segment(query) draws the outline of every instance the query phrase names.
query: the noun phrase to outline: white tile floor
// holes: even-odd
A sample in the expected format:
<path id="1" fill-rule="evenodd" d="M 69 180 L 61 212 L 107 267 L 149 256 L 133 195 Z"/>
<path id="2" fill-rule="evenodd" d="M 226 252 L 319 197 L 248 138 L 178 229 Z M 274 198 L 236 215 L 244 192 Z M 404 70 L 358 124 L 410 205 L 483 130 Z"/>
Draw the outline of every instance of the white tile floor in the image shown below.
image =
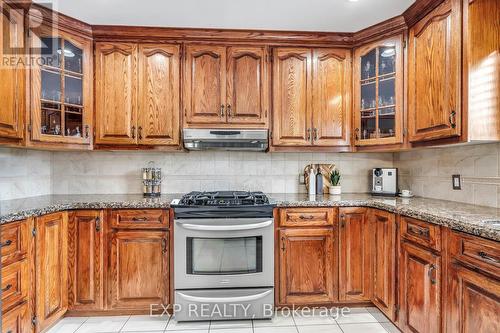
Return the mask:
<path id="1" fill-rule="evenodd" d="M 179 323 L 169 317 L 131 316 L 97 317 L 66 317 L 59 322 L 47 333 L 114 333 L 119 332 L 164 333 L 255 333 L 388 333 L 400 332 L 377 308 L 353 308 L 349 314 L 335 318 L 331 316 L 306 316 L 298 314 L 291 316 L 278 313 L 272 320 L 215 321 L 197 322 L 183 322 Z"/>

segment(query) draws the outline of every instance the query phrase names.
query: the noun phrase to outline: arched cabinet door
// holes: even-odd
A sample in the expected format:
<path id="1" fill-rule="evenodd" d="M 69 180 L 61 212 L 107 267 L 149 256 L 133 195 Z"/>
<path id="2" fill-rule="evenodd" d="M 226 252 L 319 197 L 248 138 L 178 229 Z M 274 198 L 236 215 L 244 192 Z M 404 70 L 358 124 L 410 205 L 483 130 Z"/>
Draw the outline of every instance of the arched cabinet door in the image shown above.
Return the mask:
<path id="1" fill-rule="evenodd" d="M 355 49 L 354 54 L 354 138 L 356 146 L 382 145 L 403 143 L 403 112 L 404 108 L 403 59 L 402 45 L 403 41 L 403 34 L 394 37 L 365 45 Z"/>
<path id="2" fill-rule="evenodd" d="M 95 61 L 96 75 L 95 85 L 96 89 L 96 120 L 97 126 L 96 144 L 136 144 L 137 130 L 135 121 L 137 110 L 137 97 L 136 93 L 137 85 L 137 45 L 129 43 L 96 43 Z"/>
<path id="3" fill-rule="evenodd" d="M 267 124 L 268 114 L 268 71 L 266 59 L 267 53 L 265 47 L 229 47 L 227 54 L 228 59 L 227 78 L 227 103 L 226 107 L 228 123 L 234 124 L 251 125 L 263 125 Z"/>
<path id="4" fill-rule="evenodd" d="M 185 121 L 187 125 L 200 124 L 214 124 L 226 122 L 226 107 L 225 103 L 226 97 L 226 47 L 222 46 L 198 45 L 187 45 L 186 48 L 184 86 L 184 105 Z"/>
<path id="5" fill-rule="evenodd" d="M 351 59 L 350 50 L 340 49 L 318 49 L 313 51 L 313 56 L 312 109 L 312 139 L 315 146 L 347 146 L 350 144 L 351 104 Z"/>
<path id="6" fill-rule="evenodd" d="M 446 0 L 409 30 L 408 59 L 408 117 L 409 139 L 412 142 L 424 141 L 457 136 L 461 135 L 461 101 L 460 97 L 461 73 L 461 44 L 460 0 Z"/>
<path id="7" fill-rule="evenodd" d="M 139 145 L 178 145 L 180 140 L 179 122 L 180 116 L 180 60 L 179 62 L 180 49 L 180 45 L 153 45 L 145 44 L 139 46 L 139 53 L 138 122 L 137 120 L 138 131 L 137 136 Z"/>
<path id="8" fill-rule="evenodd" d="M 273 61 L 273 132 L 272 137 L 274 146 L 307 146 L 312 145 L 311 110 L 311 94 L 312 74 L 312 53 L 311 49 L 303 48 L 279 48 L 274 50 Z"/>

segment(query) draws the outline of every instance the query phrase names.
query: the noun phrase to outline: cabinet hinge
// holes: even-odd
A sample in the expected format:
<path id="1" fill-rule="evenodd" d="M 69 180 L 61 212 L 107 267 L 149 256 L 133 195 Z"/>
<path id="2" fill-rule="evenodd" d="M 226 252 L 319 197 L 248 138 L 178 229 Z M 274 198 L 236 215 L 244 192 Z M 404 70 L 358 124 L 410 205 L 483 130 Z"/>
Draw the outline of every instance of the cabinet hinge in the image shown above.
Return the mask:
<path id="1" fill-rule="evenodd" d="M 273 133 L 271 129 L 269 132 L 269 137 L 271 141 L 272 139 L 272 137 Z"/>
<path id="2" fill-rule="evenodd" d="M 31 134 L 32 130 L 32 126 L 31 123 L 27 125 L 27 129 L 29 133 L 30 132 Z"/>
<path id="3" fill-rule="evenodd" d="M 403 131 L 403 136 L 406 137 L 407 135 L 407 128 L 404 128 Z"/>
<path id="4" fill-rule="evenodd" d="M 406 48 L 407 46 L 407 42 L 405 39 L 403 42 L 403 48 Z"/>
<path id="5" fill-rule="evenodd" d="M 35 237 L 36 237 L 36 228 L 33 228 L 32 231 L 32 236 Z"/>
<path id="6" fill-rule="evenodd" d="M 31 322 L 33 326 L 36 326 L 37 322 L 37 317 L 35 316 L 33 316 Z"/>
<path id="7" fill-rule="evenodd" d="M 395 310 L 396 319 L 399 315 L 400 308 L 398 304 L 396 304 L 395 307 L 394 312 Z"/>

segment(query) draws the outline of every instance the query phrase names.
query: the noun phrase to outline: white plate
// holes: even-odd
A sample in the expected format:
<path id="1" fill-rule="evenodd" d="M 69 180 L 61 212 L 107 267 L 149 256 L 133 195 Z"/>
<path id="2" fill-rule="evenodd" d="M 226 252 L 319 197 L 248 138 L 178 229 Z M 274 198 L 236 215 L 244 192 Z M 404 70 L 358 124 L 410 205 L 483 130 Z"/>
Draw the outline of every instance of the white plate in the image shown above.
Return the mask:
<path id="1" fill-rule="evenodd" d="M 415 196 L 416 195 L 412 194 L 407 196 L 400 194 L 398 194 L 399 197 L 406 198 L 411 198 Z"/>

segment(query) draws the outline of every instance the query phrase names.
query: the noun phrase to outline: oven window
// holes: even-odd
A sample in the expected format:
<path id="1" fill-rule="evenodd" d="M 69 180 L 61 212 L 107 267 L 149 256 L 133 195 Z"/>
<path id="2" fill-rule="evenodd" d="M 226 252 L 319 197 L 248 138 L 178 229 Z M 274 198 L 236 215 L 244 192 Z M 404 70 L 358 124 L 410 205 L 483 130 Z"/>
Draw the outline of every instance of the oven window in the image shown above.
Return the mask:
<path id="1" fill-rule="evenodd" d="M 262 236 L 251 236 L 253 237 L 231 238 L 199 238 L 187 237 L 187 273 L 199 275 L 226 275 L 256 273 L 262 272 Z"/>

